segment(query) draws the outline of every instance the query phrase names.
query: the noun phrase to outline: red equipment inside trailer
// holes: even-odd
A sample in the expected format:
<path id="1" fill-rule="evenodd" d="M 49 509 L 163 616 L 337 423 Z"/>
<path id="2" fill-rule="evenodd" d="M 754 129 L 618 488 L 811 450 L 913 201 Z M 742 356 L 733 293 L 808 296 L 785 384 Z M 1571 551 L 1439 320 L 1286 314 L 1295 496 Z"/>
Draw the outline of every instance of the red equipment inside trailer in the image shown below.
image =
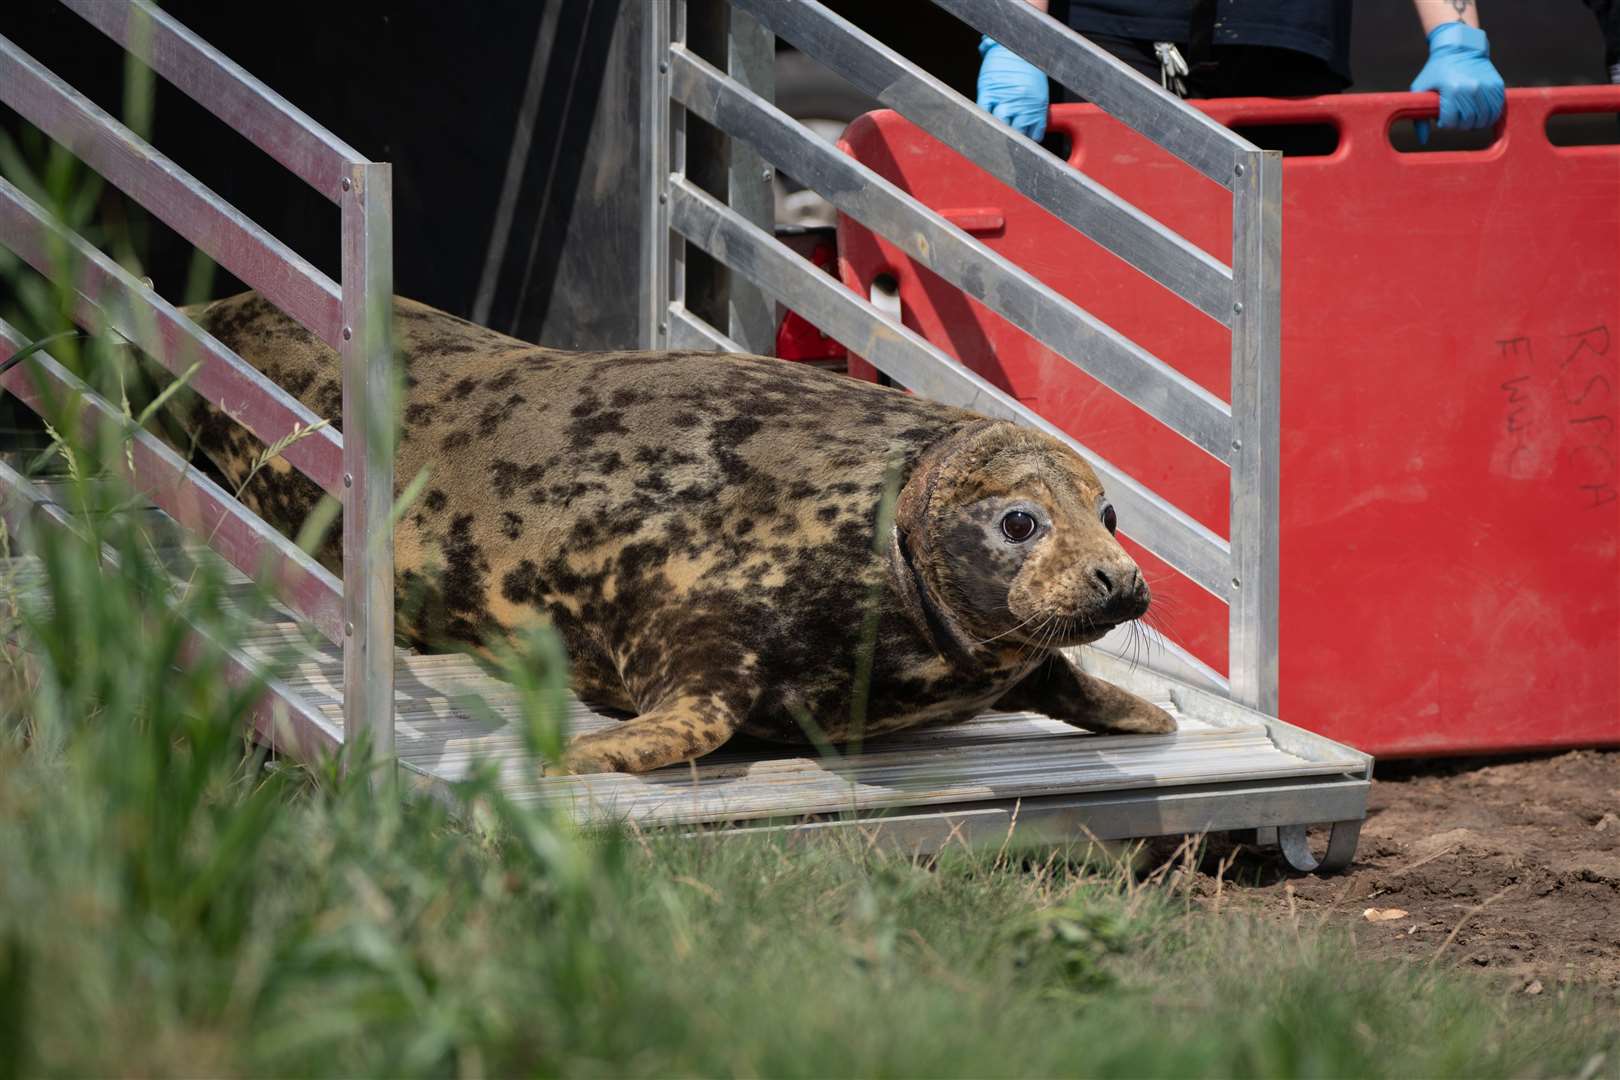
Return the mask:
<path id="1" fill-rule="evenodd" d="M 1236 100 L 1194 103 L 1228 126 L 1323 125 L 1338 133 L 1331 153 L 1284 160 L 1280 715 L 1381 757 L 1620 743 L 1620 160 L 1620 146 L 1554 146 L 1547 134 L 1549 116 L 1620 111 L 1620 87 L 1511 90 L 1499 137 L 1484 150 L 1402 153 L 1388 136 L 1398 118 L 1433 113 L 1433 95 L 1358 95 L 1294 101 Z M 879 111 L 852 123 L 840 145 L 860 160 L 1216 394 L 1228 396 L 1229 332 L 894 114 Z M 1223 535 L 1228 515 L 1225 468 L 850 219 L 839 218 L 840 275 L 861 294 L 896 289 L 904 322 Z M 1050 127 L 1072 140 L 1071 163 L 1224 262 L 1231 249 L 1230 195 L 1089 105 L 1055 106 Z M 1217 670 L 1226 669 L 1226 606 L 1137 548 L 1173 638 Z M 877 374 L 852 357 L 852 374 Z"/>

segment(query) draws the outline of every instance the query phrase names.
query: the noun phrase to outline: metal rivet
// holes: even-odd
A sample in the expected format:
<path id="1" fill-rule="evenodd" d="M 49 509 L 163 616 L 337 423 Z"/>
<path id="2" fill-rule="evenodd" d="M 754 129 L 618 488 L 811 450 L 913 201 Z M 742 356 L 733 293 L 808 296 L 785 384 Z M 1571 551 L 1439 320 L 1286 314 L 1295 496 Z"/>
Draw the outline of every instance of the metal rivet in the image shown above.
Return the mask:
<path id="1" fill-rule="evenodd" d="M 659 66 L 659 71 L 662 73 L 667 73 L 669 69 L 669 64 L 667 60 L 665 61 L 660 61 Z"/>
<path id="2" fill-rule="evenodd" d="M 1234 439 L 1232 443 L 1232 450 L 1240 450 L 1242 447 L 1242 442 L 1238 439 Z"/>
<path id="3" fill-rule="evenodd" d="M 340 185 L 343 191 L 349 191 L 352 187 L 352 180 L 348 176 L 341 179 Z"/>
<path id="4" fill-rule="evenodd" d="M 658 202 L 661 204 L 666 204 L 668 200 L 668 196 L 666 192 L 660 192 L 658 196 Z"/>
<path id="5" fill-rule="evenodd" d="M 667 323 L 662 321 L 658 323 L 658 333 L 662 335 L 667 333 Z"/>
<path id="6" fill-rule="evenodd" d="M 354 624 L 348 621 L 345 625 L 345 635 L 352 636 L 354 632 Z"/>
<path id="7" fill-rule="evenodd" d="M 1246 172 L 1244 164 L 1240 163 L 1235 166 L 1235 175 L 1242 177 Z"/>
<path id="8" fill-rule="evenodd" d="M 343 476 L 343 483 L 345 487 L 352 487 L 353 479 L 352 474 L 346 472 Z"/>
<path id="9" fill-rule="evenodd" d="M 1232 585 L 1234 589 L 1241 587 L 1241 583 L 1239 578 L 1235 577 L 1232 580 Z"/>
<path id="10" fill-rule="evenodd" d="M 352 337 L 352 327 L 345 326 L 342 331 L 342 336 L 344 340 L 350 340 Z"/>
<path id="11" fill-rule="evenodd" d="M 1244 309 L 1242 302 L 1234 302 L 1233 307 L 1233 312 L 1236 314 L 1241 314 Z"/>
<path id="12" fill-rule="evenodd" d="M 767 167 L 762 172 L 762 180 L 766 182 L 770 182 L 772 178 L 772 170 Z"/>

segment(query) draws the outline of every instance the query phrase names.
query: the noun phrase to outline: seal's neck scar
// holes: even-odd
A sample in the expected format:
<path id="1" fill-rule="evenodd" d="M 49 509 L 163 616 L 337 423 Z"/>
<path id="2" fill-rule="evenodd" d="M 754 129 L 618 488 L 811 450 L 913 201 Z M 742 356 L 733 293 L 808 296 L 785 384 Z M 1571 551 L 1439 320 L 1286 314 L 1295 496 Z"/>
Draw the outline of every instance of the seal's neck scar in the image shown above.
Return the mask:
<path id="1" fill-rule="evenodd" d="M 897 525 L 891 532 L 890 559 L 892 574 L 904 608 L 932 648 L 960 668 L 971 671 L 978 670 L 984 665 L 974 656 L 973 643 L 955 622 L 933 602 L 927 586 L 912 559 L 905 536 Z"/>

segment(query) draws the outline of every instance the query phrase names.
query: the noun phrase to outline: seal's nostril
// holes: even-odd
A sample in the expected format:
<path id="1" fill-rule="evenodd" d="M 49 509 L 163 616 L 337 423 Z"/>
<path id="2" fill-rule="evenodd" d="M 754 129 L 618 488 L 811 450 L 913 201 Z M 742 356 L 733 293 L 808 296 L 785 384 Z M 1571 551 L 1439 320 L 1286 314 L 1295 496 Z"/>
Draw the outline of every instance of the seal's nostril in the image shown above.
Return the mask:
<path id="1" fill-rule="evenodd" d="M 1116 565 L 1107 568 L 1093 567 L 1092 575 L 1102 594 L 1098 599 L 1098 615 L 1114 621 L 1138 617 L 1145 612 L 1149 602 L 1148 588 L 1139 568 L 1132 564 Z"/>

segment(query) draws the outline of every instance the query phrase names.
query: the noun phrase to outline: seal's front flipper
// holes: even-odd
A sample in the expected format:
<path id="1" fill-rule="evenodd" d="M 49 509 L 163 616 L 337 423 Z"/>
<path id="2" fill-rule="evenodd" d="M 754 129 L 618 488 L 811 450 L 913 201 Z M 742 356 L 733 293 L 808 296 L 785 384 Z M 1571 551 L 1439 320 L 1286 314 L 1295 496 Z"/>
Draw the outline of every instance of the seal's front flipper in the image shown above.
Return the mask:
<path id="1" fill-rule="evenodd" d="M 1176 721 L 1162 709 L 1111 684 L 1080 671 L 1064 655 L 1053 653 L 997 702 L 993 708 L 1005 711 L 1031 711 L 1040 713 L 1092 732 L 1160 734 L 1176 731 Z"/>
<path id="2" fill-rule="evenodd" d="M 609 729 L 574 738 L 563 755 L 563 769 L 570 773 L 629 772 L 641 773 L 708 754 L 726 742 L 737 729 L 741 717 L 715 694 L 676 694 L 653 709 Z"/>

